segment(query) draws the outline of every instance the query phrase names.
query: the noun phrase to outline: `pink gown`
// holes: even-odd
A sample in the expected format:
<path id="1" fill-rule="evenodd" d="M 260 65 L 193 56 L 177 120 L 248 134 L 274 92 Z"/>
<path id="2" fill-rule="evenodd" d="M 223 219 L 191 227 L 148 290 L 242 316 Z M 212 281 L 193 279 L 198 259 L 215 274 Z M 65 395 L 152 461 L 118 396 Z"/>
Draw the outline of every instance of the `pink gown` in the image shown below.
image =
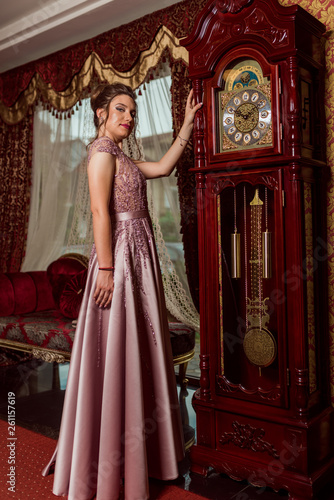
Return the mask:
<path id="1" fill-rule="evenodd" d="M 46 476 L 55 462 L 53 493 L 57 495 L 68 495 L 69 500 L 89 500 L 96 495 L 96 500 L 115 500 L 119 498 L 121 478 L 124 478 L 125 500 L 145 500 L 149 497 L 148 476 L 169 481 L 178 476 L 177 462 L 183 459 L 184 452 L 183 439 L 162 282 L 150 218 L 147 211 L 146 180 L 136 165 L 108 137 L 101 137 L 92 144 L 88 160 L 99 152 L 108 152 L 119 159 L 119 171 L 114 178 L 110 207 L 112 222 L 112 243 L 115 269 L 113 299 L 109 309 L 99 309 L 93 298 L 98 271 L 98 264 L 94 245 L 90 260 L 86 288 L 79 316 L 72 353 L 59 438 L 57 447 L 49 463 L 42 472 Z"/>

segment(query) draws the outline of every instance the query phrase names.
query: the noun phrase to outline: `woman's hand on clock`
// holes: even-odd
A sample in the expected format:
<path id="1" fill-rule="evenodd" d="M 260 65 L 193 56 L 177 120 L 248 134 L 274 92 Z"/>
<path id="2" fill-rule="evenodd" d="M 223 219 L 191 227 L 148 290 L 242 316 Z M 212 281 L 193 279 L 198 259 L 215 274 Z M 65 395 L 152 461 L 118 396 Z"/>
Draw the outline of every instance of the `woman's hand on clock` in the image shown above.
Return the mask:
<path id="1" fill-rule="evenodd" d="M 193 89 L 191 89 L 186 102 L 185 112 L 183 126 L 187 127 L 192 129 L 196 112 L 202 107 L 203 103 L 201 103 L 195 104 L 195 101 Z"/>

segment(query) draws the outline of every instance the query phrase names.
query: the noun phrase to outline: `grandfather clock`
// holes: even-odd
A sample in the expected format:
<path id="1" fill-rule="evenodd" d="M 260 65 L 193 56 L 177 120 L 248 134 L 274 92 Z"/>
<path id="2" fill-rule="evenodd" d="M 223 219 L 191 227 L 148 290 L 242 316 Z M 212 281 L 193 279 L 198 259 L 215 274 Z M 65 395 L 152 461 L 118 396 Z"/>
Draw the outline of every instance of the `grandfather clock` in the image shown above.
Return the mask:
<path id="1" fill-rule="evenodd" d="M 196 176 L 199 244 L 201 333 L 200 388 L 192 399 L 197 418 L 197 443 L 191 450 L 192 471 L 205 475 L 211 467 L 237 479 L 245 479 L 255 485 L 287 489 L 293 500 L 312 498 L 330 478 L 334 470 L 333 439 L 333 415 L 329 395 L 329 345 L 327 296 L 326 203 L 326 182 L 323 67 L 321 36 L 326 28 L 299 6 L 282 7 L 277 0 L 210 0 L 198 18 L 192 34 L 182 41 L 190 54 L 189 71 L 197 102 L 203 101 L 203 107 L 196 117 L 194 132 L 195 164 L 193 171 Z"/>

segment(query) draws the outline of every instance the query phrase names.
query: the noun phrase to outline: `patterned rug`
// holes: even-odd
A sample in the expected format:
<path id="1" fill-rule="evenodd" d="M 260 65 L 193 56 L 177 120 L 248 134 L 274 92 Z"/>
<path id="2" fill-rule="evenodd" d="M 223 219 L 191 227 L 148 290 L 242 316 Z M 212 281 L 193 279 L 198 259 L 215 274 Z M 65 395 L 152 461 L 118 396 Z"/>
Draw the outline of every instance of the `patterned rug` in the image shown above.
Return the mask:
<path id="1" fill-rule="evenodd" d="M 0 496 L 1 500 L 5 499 L 22 500 L 55 500 L 55 498 L 65 498 L 55 496 L 51 493 L 53 480 L 52 474 L 45 478 L 41 476 L 41 471 L 49 459 L 56 445 L 56 441 L 21 427 L 8 425 L 6 421 L 0 420 L 0 435 L 4 444 L 0 448 L 0 477 L 7 479 L 0 481 Z M 199 496 L 176 486 L 153 480 L 150 484 L 150 500 L 203 500 L 204 497 Z"/>

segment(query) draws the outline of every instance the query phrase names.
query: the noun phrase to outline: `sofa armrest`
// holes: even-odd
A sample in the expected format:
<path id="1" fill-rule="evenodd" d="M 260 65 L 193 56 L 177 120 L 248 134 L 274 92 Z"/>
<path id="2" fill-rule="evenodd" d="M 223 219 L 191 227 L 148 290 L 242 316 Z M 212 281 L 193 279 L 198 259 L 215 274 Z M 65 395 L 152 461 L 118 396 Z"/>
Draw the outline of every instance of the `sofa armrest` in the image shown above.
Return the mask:
<path id="1" fill-rule="evenodd" d="M 7 316 L 51 309 L 56 308 L 52 294 L 52 289 L 45 271 L 34 271 L 27 273 L 20 272 L 14 273 L 0 273 L 0 316 Z"/>

